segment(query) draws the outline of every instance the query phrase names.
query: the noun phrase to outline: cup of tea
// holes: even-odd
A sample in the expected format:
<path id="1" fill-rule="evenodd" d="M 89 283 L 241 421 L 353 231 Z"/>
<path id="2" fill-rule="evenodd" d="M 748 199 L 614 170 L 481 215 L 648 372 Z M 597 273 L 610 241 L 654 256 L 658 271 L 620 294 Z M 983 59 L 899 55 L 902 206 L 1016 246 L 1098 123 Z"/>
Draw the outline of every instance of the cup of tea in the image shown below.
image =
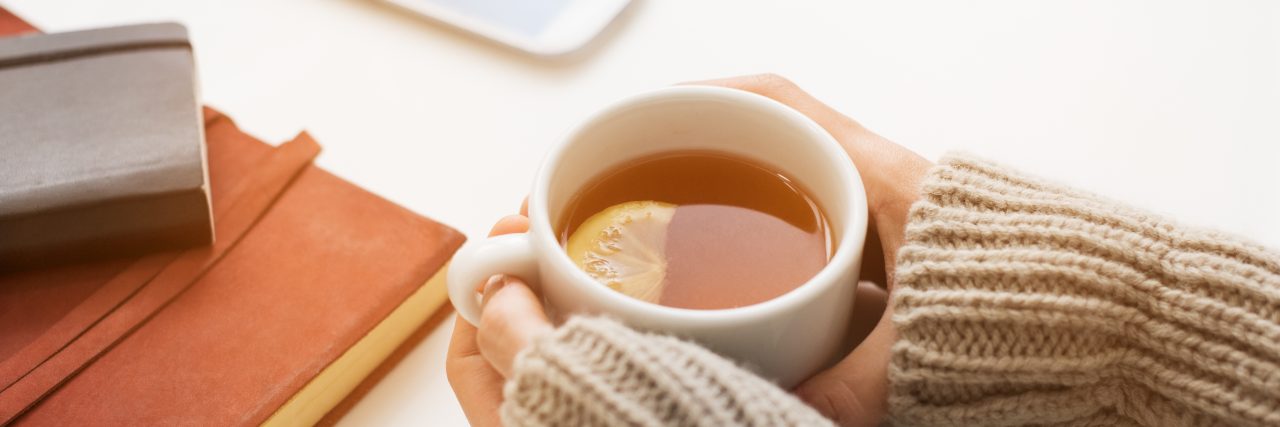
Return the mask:
<path id="1" fill-rule="evenodd" d="M 462 317 L 475 325 L 480 321 L 478 286 L 494 274 L 519 276 L 538 291 L 553 319 L 579 313 L 610 316 L 638 329 L 670 334 L 694 341 L 789 388 L 842 357 L 855 293 L 868 216 L 864 189 L 852 162 L 831 135 L 803 114 L 769 98 L 741 90 L 704 86 L 675 86 L 628 97 L 600 111 L 568 134 L 544 159 L 528 198 L 530 231 L 469 242 L 455 255 L 448 272 L 449 296 Z"/>

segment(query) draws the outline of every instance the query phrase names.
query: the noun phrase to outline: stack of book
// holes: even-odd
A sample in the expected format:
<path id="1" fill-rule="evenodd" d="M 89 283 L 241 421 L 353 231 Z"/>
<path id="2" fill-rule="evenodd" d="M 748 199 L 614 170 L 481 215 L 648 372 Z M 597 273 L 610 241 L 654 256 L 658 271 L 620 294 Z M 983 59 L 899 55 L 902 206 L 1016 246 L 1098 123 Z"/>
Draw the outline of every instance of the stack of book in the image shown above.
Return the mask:
<path id="1" fill-rule="evenodd" d="M 226 115 L 197 105 L 191 49 L 181 25 L 155 24 L 45 36 L 0 8 L 0 130 L 0 288 L 0 425 L 171 425 L 314 424 L 331 411 L 412 334 L 443 315 L 447 303 L 442 270 L 464 238 L 459 232 L 379 198 L 311 164 L 320 147 L 306 133 L 274 148 L 240 131 Z"/>

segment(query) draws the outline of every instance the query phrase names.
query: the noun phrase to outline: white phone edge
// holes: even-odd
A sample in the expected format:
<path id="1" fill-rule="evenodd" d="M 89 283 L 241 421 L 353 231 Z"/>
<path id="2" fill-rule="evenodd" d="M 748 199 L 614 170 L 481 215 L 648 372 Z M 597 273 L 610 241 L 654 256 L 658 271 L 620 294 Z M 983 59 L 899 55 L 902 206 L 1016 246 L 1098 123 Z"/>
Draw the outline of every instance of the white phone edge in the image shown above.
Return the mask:
<path id="1" fill-rule="evenodd" d="M 575 0 L 550 23 L 542 34 L 536 37 L 527 36 L 436 4 L 429 1 L 417 0 L 382 0 L 388 3 L 422 16 L 534 55 L 551 57 L 570 53 L 584 46 L 607 27 L 633 0 Z"/>

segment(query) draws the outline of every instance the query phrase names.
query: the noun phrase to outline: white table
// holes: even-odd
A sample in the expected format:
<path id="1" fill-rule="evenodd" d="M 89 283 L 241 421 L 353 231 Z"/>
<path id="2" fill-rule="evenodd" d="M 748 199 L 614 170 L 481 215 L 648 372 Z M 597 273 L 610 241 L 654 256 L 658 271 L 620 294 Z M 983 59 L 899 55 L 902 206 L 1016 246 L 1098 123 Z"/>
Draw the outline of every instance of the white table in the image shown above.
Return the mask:
<path id="1" fill-rule="evenodd" d="M 165 19 L 185 23 L 193 33 L 204 100 L 230 114 L 246 130 L 269 141 L 283 141 L 305 128 L 326 148 L 318 163 L 335 173 L 407 207 L 480 237 L 494 220 L 516 210 L 541 155 L 567 127 L 608 101 L 631 93 L 686 80 L 770 71 L 786 75 L 874 130 L 933 159 L 950 149 L 964 149 L 1200 225 L 1212 225 L 1280 247 L 1280 5 L 1270 1 L 1171 2 L 1167 1 L 986 2 L 911 1 L 876 4 L 846 1 L 640 0 L 593 52 L 571 60 L 549 62 L 523 57 L 370 0 L 125 0 L 6 0 L 4 5 L 49 32 Z M 449 324 L 423 342 L 343 420 L 347 425 L 450 425 L 466 423 L 442 372 Z"/>

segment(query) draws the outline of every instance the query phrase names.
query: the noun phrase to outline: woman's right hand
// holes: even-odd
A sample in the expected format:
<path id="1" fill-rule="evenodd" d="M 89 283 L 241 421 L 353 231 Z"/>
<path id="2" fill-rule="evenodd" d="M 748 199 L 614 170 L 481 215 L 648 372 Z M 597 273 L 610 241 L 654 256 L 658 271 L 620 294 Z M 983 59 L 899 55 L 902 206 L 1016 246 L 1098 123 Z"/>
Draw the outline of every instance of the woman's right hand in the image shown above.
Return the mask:
<path id="1" fill-rule="evenodd" d="M 919 197 L 920 184 L 932 163 L 915 153 L 868 130 L 855 121 L 824 104 L 788 80 L 777 75 L 763 74 L 690 83 L 740 89 L 768 97 L 791 107 L 808 116 L 824 128 L 842 145 L 857 168 L 866 190 L 870 217 L 868 238 L 864 253 L 862 279 L 876 281 L 891 293 L 893 288 L 893 270 L 895 255 L 905 239 L 905 229 L 909 208 Z M 858 303 L 854 314 L 856 326 L 860 317 L 873 327 L 869 333 L 855 330 L 854 334 L 866 334 L 860 344 L 842 361 L 802 383 L 794 392 L 824 415 L 842 425 L 853 426 L 877 426 L 887 415 L 888 371 L 892 345 L 898 336 L 892 322 L 892 306 L 884 308 L 882 313 L 874 313 L 864 301 L 875 300 L 875 291 L 862 283 L 858 290 Z"/>

